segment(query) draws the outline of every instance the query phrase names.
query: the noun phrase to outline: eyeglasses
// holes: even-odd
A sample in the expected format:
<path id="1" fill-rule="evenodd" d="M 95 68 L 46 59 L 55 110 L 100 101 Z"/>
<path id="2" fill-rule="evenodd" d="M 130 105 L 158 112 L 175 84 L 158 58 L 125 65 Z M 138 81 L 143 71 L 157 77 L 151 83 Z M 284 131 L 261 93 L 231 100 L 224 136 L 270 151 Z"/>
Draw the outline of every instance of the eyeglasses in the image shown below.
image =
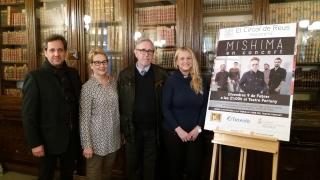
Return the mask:
<path id="1" fill-rule="evenodd" d="M 92 63 L 96 66 L 100 66 L 101 64 L 106 65 L 108 64 L 108 61 L 106 60 L 102 60 L 104 61 L 93 61 Z"/>
<path id="2" fill-rule="evenodd" d="M 142 54 L 144 55 L 149 54 L 150 55 L 154 53 L 154 50 L 150 49 L 151 50 L 143 49 L 135 49 L 138 51 Z"/>

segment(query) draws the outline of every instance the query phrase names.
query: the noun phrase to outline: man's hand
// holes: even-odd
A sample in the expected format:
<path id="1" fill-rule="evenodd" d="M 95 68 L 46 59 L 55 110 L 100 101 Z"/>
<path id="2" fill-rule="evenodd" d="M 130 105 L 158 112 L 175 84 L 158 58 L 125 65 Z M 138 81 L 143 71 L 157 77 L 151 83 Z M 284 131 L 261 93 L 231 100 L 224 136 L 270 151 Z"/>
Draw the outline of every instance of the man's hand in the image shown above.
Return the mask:
<path id="1" fill-rule="evenodd" d="M 32 152 L 33 156 L 38 157 L 43 157 L 45 154 L 43 145 L 42 145 L 32 148 Z"/>
<path id="2" fill-rule="evenodd" d="M 180 126 L 176 128 L 175 131 L 183 142 L 186 142 L 190 140 L 190 138 L 189 134 L 185 131 L 184 131 Z"/>
<path id="3" fill-rule="evenodd" d="M 93 154 L 93 150 L 90 148 L 85 148 L 83 151 L 83 156 L 88 159 L 91 158 Z"/>

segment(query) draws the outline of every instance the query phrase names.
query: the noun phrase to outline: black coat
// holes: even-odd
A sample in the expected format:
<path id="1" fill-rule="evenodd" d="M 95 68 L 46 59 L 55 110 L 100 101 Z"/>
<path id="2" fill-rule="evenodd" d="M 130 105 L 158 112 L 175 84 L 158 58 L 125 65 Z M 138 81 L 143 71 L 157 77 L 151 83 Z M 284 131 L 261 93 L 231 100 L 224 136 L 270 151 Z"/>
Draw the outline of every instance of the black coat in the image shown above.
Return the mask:
<path id="1" fill-rule="evenodd" d="M 118 83 L 119 104 L 121 132 L 124 134 L 126 141 L 135 142 L 135 128 L 133 123 L 133 119 L 135 95 L 135 74 L 136 64 L 133 64 L 125 69 L 119 74 Z M 165 80 L 167 76 L 167 72 L 163 69 L 157 65 L 151 64 L 154 72 L 154 81 L 155 99 L 156 111 L 155 109 L 156 115 L 156 130 L 159 131 L 159 125 L 162 118 L 161 104 L 162 96 L 162 88 L 164 84 Z M 156 134 L 159 135 L 159 133 Z"/>
<path id="2" fill-rule="evenodd" d="M 40 68 L 31 72 L 26 76 L 22 90 L 23 94 L 22 115 L 25 132 L 29 146 L 32 148 L 36 147 L 40 145 L 44 145 L 45 151 L 52 154 L 59 154 L 65 152 L 71 138 L 78 138 L 78 128 L 79 126 L 78 109 L 81 84 L 79 76 L 75 69 L 67 67 L 65 62 L 63 67 L 66 73 L 66 76 L 71 83 L 72 87 L 74 101 L 68 107 L 67 97 L 61 82 L 61 78 L 58 77 L 54 67 L 46 60 Z M 70 119 L 70 111 L 66 112 L 69 107 L 75 108 Z M 72 132 L 69 124 L 65 122 L 72 122 Z"/>

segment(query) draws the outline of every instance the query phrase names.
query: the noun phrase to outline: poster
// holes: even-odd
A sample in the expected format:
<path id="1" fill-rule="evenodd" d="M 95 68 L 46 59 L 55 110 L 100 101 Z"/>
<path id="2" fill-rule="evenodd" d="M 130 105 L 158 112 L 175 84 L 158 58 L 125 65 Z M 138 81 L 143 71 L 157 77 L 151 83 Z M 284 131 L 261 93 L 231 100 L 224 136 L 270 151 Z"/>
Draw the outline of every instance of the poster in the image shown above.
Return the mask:
<path id="1" fill-rule="evenodd" d="M 205 125 L 205 129 L 214 131 L 219 130 L 270 137 L 289 142 L 293 98 L 294 76 L 296 45 L 296 23 L 289 24 L 278 24 L 240 27 L 220 29 L 217 43 L 215 63 L 211 80 L 210 90 Z"/>

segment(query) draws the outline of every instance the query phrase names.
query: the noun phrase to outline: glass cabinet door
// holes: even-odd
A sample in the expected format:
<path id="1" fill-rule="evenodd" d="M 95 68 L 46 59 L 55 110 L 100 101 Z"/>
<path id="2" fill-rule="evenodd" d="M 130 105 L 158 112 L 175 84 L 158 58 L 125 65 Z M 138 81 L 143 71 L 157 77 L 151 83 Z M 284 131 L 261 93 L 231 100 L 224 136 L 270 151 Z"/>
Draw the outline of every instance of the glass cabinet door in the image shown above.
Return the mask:
<path id="1" fill-rule="evenodd" d="M 202 39 L 201 60 L 200 65 L 204 71 L 205 70 L 211 71 L 213 62 L 216 54 L 216 50 L 215 48 L 217 40 L 217 34 L 219 29 L 231 27 L 243 26 L 252 25 L 253 20 L 252 13 L 252 0 L 203 0 L 202 7 L 203 22 L 202 35 Z"/>
<path id="2" fill-rule="evenodd" d="M 0 30 L 1 34 L 0 45 L 1 49 L 0 54 L 1 59 L 0 62 L 0 68 L 1 72 L 0 79 L 0 95 L 9 96 L 21 96 L 21 90 L 22 82 L 26 73 L 28 72 L 30 60 L 27 59 L 27 44 L 26 21 L 26 15 L 25 4 L 24 0 L 0 0 L 0 11 L 1 15 L 0 22 Z"/>
<path id="3" fill-rule="evenodd" d="M 293 0 L 281 0 L 283 1 L 270 0 L 269 4 L 268 23 L 272 24 L 283 23 L 297 23 L 298 27 L 297 44 L 297 51 L 295 75 L 295 90 L 293 107 L 296 114 L 300 112 L 305 113 L 306 111 L 318 114 L 320 109 L 319 97 L 320 91 L 320 0 L 307 0 L 303 1 Z"/>
<path id="4" fill-rule="evenodd" d="M 107 54 L 109 62 L 108 69 L 111 74 L 116 75 L 120 72 L 125 65 L 123 61 L 122 53 L 123 49 L 123 40 L 122 9 L 122 1 L 118 0 L 85 0 L 85 14 L 83 19 L 85 26 L 85 35 L 86 57 L 90 50 L 98 47 L 103 49 Z"/>
<path id="5" fill-rule="evenodd" d="M 290 23 L 294 22 L 298 23 L 298 28 L 299 32 L 298 37 L 298 53 L 297 64 L 305 64 L 320 63 L 320 12 L 320 1 L 313 0 L 307 1 L 283 1 L 279 2 L 274 0 L 271 0 L 269 6 L 269 12 L 268 21 L 270 24 L 283 23 Z"/>
<path id="6" fill-rule="evenodd" d="M 40 27 L 37 31 L 37 48 L 38 46 L 37 53 L 37 65 L 40 66 L 44 60 L 45 59 L 44 55 L 43 42 L 44 42 L 46 38 L 53 34 L 58 34 L 63 35 L 67 40 L 68 38 L 68 12 L 67 14 L 68 9 L 67 6 L 68 0 L 39 0 L 35 2 L 36 4 L 36 27 Z"/>
<path id="7" fill-rule="evenodd" d="M 174 55 L 176 48 L 176 1 L 172 0 L 135 0 L 135 22 L 134 26 L 135 32 L 133 38 L 136 40 L 141 37 L 147 38 L 151 39 L 154 43 L 156 49 L 155 54 L 154 63 L 159 65 L 167 69 L 173 69 L 173 61 Z"/>

